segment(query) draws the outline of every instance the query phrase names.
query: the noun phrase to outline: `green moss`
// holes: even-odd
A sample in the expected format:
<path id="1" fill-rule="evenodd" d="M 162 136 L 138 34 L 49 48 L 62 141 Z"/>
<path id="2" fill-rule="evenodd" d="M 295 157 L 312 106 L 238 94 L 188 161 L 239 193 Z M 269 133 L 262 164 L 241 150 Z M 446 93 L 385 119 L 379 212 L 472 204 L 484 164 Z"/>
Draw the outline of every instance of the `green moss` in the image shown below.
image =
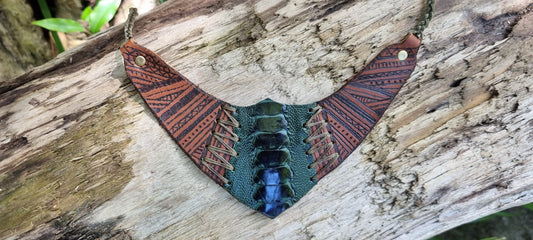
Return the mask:
<path id="1" fill-rule="evenodd" d="M 23 73 L 33 66 L 37 66 L 44 63 L 52 58 L 49 42 L 45 40 L 43 32 L 39 27 L 31 24 L 33 20 L 33 11 L 30 5 L 25 2 L 29 1 L 7 0 L 0 0 L 0 20 L 1 18 L 0 28 L 2 31 L 0 50 L 0 57 L 2 60 L 2 64 L 0 64 L 0 81 L 7 80 Z"/>
<path id="2" fill-rule="evenodd" d="M 121 109 L 119 99 L 97 108 L 88 110 L 94 114 L 79 124 L 68 128 L 66 133 L 60 138 L 36 151 L 34 155 L 30 156 L 20 165 L 0 176 L 0 213 L 0 238 L 24 232 L 30 230 L 34 227 L 58 217 L 75 212 L 88 206 L 94 208 L 115 195 L 128 183 L 132 176 L 130 164 L 123 162 L 124 157 L 121 151 L 129 145 L 130 139 L 115 140 L 116 136 L 124 129 L 123 116 L 117 109 Z M 73 114 L 78 118 L 84 114 Z M 68 119 L 72 121 L 77 119 Z"/>

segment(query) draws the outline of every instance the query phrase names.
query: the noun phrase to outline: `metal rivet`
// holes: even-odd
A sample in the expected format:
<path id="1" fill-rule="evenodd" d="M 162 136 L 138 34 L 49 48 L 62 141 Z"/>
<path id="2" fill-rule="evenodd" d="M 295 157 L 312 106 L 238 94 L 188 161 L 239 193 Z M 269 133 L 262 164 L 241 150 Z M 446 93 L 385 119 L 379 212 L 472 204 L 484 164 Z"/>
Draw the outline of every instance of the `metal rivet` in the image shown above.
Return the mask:
<path id="1" fill-rule="evenodd" d="M 403 50 L 402 50 L 398 52 L 398 58 L 401 62 L 402 61 L 408 58 L 408 54 L 407 51 Z"/>
<path id="2" fill-rule="evenodd" d="M 135 59 L 135 61 L 136 65 L 140 66 L 144 66 L 146 63 L 146 59 L 142 56 L 137 56 Z"/>

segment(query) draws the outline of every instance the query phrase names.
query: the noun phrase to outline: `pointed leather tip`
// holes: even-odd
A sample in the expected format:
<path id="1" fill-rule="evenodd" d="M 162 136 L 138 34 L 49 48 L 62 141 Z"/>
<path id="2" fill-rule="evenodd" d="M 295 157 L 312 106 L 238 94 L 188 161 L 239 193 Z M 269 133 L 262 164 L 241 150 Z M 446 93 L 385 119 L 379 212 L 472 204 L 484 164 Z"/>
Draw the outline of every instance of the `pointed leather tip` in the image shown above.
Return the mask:
<path id="1" fill-rule="evenodd" d="M 130 38 L 125 44 L 120 47 L 120 51 L 123 53 L 124 53 L 128 52 L 127 48 L 130 47 L 132 47 L 136 45 L 136 42 L 135 44 L 134 38 Z"/>
<path id="2" fill-rule="evenodd" d="M 407 48 L 416 48 L 420 46 L 421 44 L 421 40 L 414 35 L 415 34 L 409 33 L 404 39 L 400 45 L 401 46 Z"/>

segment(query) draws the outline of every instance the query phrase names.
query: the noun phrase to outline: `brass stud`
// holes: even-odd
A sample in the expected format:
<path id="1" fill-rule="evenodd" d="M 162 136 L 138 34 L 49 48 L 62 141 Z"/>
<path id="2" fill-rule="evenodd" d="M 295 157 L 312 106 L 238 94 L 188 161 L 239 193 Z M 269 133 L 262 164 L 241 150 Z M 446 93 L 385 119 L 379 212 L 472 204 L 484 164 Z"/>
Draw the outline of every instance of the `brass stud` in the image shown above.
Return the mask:
<path id="1" fill-rule="evenodd" d="M 399 60 L 402 61 L 407 59 L 408 58 L 408 54 L 407 51 L 403 50 L 402 50 L 398 52 L 398 56 L 397 54 Z"/>
<path id="2" fill-rule="evenodd" d="M 141 66 L 141 67 L 145 65 L 146 64 L 146 60 L 142 55 L 141 57 L 140 55 L 136 57 L 135 60 L 136 65 Z"/>

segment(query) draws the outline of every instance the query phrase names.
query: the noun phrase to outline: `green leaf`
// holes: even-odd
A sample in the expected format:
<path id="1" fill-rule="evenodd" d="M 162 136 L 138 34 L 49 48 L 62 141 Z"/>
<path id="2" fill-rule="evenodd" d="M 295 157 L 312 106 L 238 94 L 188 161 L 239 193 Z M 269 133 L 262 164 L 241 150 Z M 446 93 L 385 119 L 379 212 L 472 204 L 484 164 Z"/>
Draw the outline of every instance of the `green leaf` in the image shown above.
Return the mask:
<path id="1" fill-rule="evenodd" d="M 100 28 L 113 18 L 121 2 L 120 0 L 100 0 L 92 11 L 89 15 L 88 19 L 89 25 L 89 29 L 91 33 L 95 33 L 100 31 Z"/>
<path id="2" fill-rule="evenodd" d="M 533 211 L 533 203 L 530 203 L 522 206 L 529 210 Z"/>
<path id="3" fill-rule="evenodd" d="M 510 213 L 509 213 L 502 211 L 503 212 L 499 212 L 492 214 L 494 215 L 504 217 L 512 217 L 515 215 Z"/>
<path id="4" fill-rule="evenodd" d="M 55 31 L 68 33 L 75 32 L 81 32 L 85 31 L 85 28 L 79 23 L 75 21 L 70 19 L 56 18 L 46 18 L 48 19 L 44 19 L 32 22 L 32 24 L 42 27 L 51 31 Z"/>
<path id="5" fill-rule="evenodd" d="M 92 8 L 89 6 L 85 8 L 82 13 L 81 18 L 83 20 L 88 21 L 89 17 L 89 16 L 91 13 L 92 12 Z"/>
<path id="6" fill-rule="evenodd" d="M 46 0 L 38 0 L 38 3 L 42 13 L 45 18 L 52 18 L 52 16 L 49 8 L 46 2 Z M 56 31 L 50 31 L 51 34 L 57 48 L 60 53 L 64 51 L 64 48 Z"/>

